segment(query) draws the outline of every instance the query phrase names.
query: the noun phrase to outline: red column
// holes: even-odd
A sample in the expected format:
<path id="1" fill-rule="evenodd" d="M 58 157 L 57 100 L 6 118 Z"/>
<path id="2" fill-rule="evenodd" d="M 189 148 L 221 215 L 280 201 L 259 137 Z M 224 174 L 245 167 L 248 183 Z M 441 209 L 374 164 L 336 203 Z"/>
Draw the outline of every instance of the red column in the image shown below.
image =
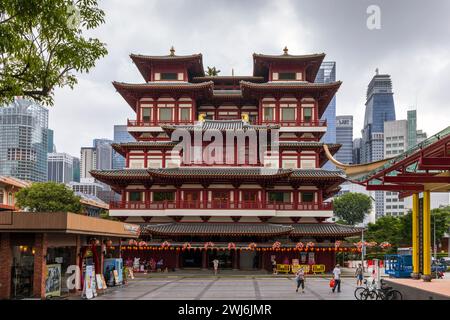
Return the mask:
<path id="1" fill-rule="evenodd" d="M 208 190 L 203 190 L 203 207 L 206 209 L 208 205 Z"/>
<path id="2" fill-rule="evenodd" d="M 238 270 L 240 268 L 239 263 L 239 257 L 238 250 L 235 249 L 233 255 L 233 268 L 234 270 Z"/>
<path id="3" fill-rule="evenodd" d="M 10 233 L 0 233 L 0 270 L 2 270 L 0 273 L 0 299 L 9 299 L 11 291 L 11 277 L 12 255 L 12 250 L 10 240 Z"/>
<path id="4" fill-rule="evenodd" d="M 175 268 L 176 270 L 180 269 L 180 255 L 178 250 L 177 249 L 175 256 Z"/>
<path id="5" fill-rule="evenodd" d="M 37 233 L 35 236 L 35 243 L 34 248 L 35 252 L 34 257 L 34 264 L 33 287 L 33 295 L 38 298 L 45 299 L 45 291 L 46 269 L 47 242 L 47 233 Z"/>
<path id="6" fill-rule="evenodd" d="M 293 195 L 294 195 L 293 199 L 294 203 L 294 209 L 297 209 L 298 208 L 299 196 L 299 190 L 297 189 L 295 190 L 293 190 Z"/>
<path id="7" fill-rule="evenodd" d="M 203 250 L 202 253 L 202 269 L 207 269 L 208 267 L 208 261 L 207 250 Z"/>

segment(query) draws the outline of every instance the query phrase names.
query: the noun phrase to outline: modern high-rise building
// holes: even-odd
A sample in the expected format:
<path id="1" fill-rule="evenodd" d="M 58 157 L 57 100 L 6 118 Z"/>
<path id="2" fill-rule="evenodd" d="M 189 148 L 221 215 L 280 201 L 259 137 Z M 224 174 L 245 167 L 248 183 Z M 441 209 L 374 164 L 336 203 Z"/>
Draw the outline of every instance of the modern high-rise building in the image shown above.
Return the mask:
<path id="1" fill-rule="evenodd" d="M 22 98 L 17 98 L 10 104 L 0 108 L 0 175 L 10 176 L 24 180 L 35 181 L 47 181 L 47 175 L 48 128 L 48 110 L 36 103 Z"/>
<path id="2" fill-rule="evenodd" d="M 353 116 L 349 115 L 344 115 L 340 116 L 336 116 L 336 143 L 342 145 L 338 152 L 336 154 L 335 159 L 342 163 L 349 164 L 353 163 Z"/>
<path id="3" fill-rule="evenodd" d="M 127 129 L 127 125 L 114 125 L 114 143 L 122 143 L 135 141 L 134 137 L 129 133 Z M 112 168 L 115 169 L 123 169 L 126 167 L 125 158 L 117 152 L 118 151 L 113 150 L 112 157 Z"/>
<path id="4" fill-rule="evenodd" d="M 47 137 L 48 141 L 47 145 L 48 147 L 48 153 L 55 153 L 56 151 L 56 147 L 54 143 L 54 131 L 52 129 L 48 129 L 48 133 Z"/>
<path id="5" fill-rule="evenodd" d="M 92 178 L 90 171 L 96 169 L 97 167 L 97 158 L 96 149 L 92 147 L 83 147 L 81 148 L 80 169 L 80 180 Z"/>
<path id="6" fill-rule="evenodd" d="M 353 141 L 353 164 L 360 164 L 361 162 L 361 145 L 362 139 L 360 138 L 355 138 Z"/>
<path id="7" fill-rule="evenodd" d="M 111 143 L 113 143 L 113 141 L 108 139 L 94 139 L 93 142 L 93 147 L 95 148 L 96 152 L 96 169 L 103 170 L 107 170 L 112 168 L 112 150 Z"/>
<path id="8" fill-rule="evenodd" d="M 76 157 L 73 157 L 73 176 L 72 181 L 76 182 L 80 182 L 80 159 Z"/>
<path id="9" fill-rule="evenodd" d="M 417 143 L 417 117 L 416 110 L 408 110 L 407 113 L 408 131 L 407 136 L 408 134 L 407 140 L 408 148 L 410 148 L 416 145 Z"/>
<path id="10" fill-rule="evenodd" d="M 60 183 L 68 183 L 73 181 L 73 157 L 66 153 L 48 153 L 48 181 L 52 181 Z"/>
<path id="11" fill-rule="evenodd" d="M 395 121 L 388 121 L 384 123 L 384 157 L 387 158 L 394 157 L 404 152 L 408 149 L 409 131 L 409 120 L 397 120 Z M 401 216 L 407 212 L 403 199 L 399 199 L 397 192 L 392 192 L 386 191 L 384 194 L 384 206 L 383 215 Z M 382 215 L 377 214 L 377 218 Z"/>
<path id="12" fill-rule="evenodd" d="M 384 125 L 385 121 L 393 121 L 396 119 L 395 112 L 395 107 L 392 89 L 392 82 L 389 74 L 379 74 L 378 69 L 368 86 L 366 97 L 364 127 L 362 131 L 361 154 L 361 163 L 373 162 L 384 158 Z M 384 213 L 384 191 L 377 191 L 375 194 L 376 209 L 375 210 L 377 216 L 382 216 Z"/>
<path id="13" fill-rule="evenodd" d="M 327 131 L 323 137 L 322 137 L 321 141 L 325 143 L 336 143 L 336 97 L 334 96 L 328 105 L 326 109 L 321 118 L 321 120 L 327 120 Z M 315 83 L 331 83 L 336 81 L 336 61 L 323 61 L 316 76 Z M 332 163 L 328 161 L 324 166 L 325 169 L 335 169 L 335 167 Z"/>
<path id="14" fill-rule="evenodd" d="M 422 131 L 423 130 L 417 130 L 416 136 L 417 138 L 416 143 L 417 141 L 417 145 L 418 144 L 425 140 L 426 138 L 427 140 L 427 133 Z"/>

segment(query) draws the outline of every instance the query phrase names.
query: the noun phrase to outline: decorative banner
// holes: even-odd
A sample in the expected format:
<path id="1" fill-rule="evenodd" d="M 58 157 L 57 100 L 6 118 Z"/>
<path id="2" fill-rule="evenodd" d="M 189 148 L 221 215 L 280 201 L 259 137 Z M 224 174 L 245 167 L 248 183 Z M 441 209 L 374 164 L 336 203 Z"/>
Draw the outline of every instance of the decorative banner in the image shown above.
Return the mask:
<path id="1" fill-rule="evenodd" d="M 249 244 L 248 247 L 250 250 L 254 250 L 257 246 L 257 244 L 253 242 Z"/>
<path id="2" fill-rule="evenodd" d="M 279 249 L 281 247 L 281 243 L 278 241 L 277 241 L 273 243 L 272 248 L 275 249 Z"/>
<path id="3" fill-rule="evenodd" d="M 50 297 L 61 296 L 61 265 L 59 264 L 49 264 L 51 265 L 47 265 L 47 271 L 45 285 L 45 297 Z"/>
<path id="4" fill-rule="evenodd" d="M 313 248 L 315 246 L 314 242 L 307 242 L 306 247 L 307 248 Z"/>
<path id="5" fill-rule="evenodd" d="M 94 277 L 93 266 L 91 265 L 87 265 L 85 269 L 84 281 L 84 285 L 83 288 L 84 294 L 87 299 L 92 299 L 94 296 L 94 286 L 95 282 Z"/>
<path id="6" fill-rule="evenodd" d="M 130 239 L 128 242 L 129 245 L 132 246 L 136 246 L 137 245 L 137 241 L 134 239 Z"/>

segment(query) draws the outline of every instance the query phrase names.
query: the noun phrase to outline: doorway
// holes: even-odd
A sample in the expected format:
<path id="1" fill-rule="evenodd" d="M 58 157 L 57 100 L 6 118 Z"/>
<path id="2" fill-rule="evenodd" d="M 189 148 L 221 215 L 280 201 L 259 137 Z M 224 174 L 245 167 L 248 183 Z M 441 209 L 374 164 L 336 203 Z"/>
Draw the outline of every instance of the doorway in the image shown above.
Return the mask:
<path id="1" fill-rule="evenodd" d="M 186 250 L 182 252 L 181 257 L 181 267 L 184 268 L 201 268 L 202 266 L 202 252 L 201 250 L 197 250 L 189 249 L 191 250 Z"/>

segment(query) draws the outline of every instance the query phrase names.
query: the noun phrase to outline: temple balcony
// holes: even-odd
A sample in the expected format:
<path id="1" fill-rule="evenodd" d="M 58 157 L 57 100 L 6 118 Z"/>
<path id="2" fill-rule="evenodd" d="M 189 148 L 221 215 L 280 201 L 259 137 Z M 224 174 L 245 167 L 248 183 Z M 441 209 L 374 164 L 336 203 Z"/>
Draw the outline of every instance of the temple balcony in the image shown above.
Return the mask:
<path id="1" fill-rule="evenodd" d="M 333 213 L 333 206 L 331 202 L 315 203 L 271 202 L 263 203 L 260 201 L 245 201 L 219 200 L 208 201 L 194 200 L 196 201 L 182 200 L 178 201 L 122 201 L 110 203 L 110 214 L 113 216 L 153 216 L 167 216 L 180 215 L 184 216 L 193 215 L 232 216 L 283 216 L 292 217 L 296 216 L 303 217 L 331 217 Z"/>

